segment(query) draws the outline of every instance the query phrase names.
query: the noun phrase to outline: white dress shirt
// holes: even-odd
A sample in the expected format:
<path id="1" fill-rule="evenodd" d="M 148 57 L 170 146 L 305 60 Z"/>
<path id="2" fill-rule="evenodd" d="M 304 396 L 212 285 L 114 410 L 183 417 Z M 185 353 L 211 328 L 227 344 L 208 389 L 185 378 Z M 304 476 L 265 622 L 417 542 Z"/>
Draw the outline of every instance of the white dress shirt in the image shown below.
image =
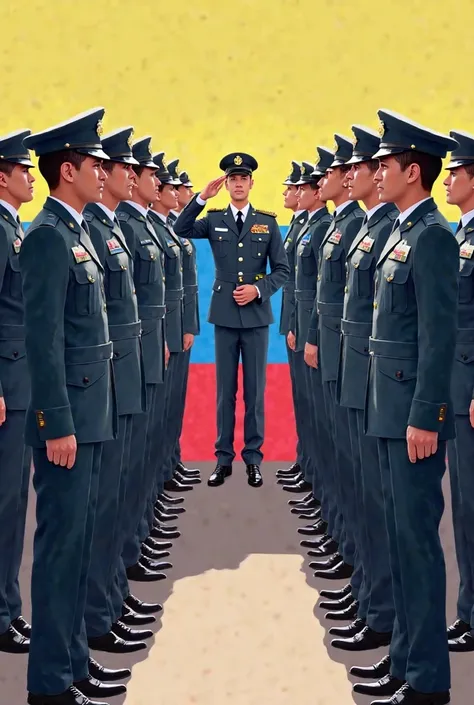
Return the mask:
<path id="1" fill-rule="evenodd" d="M 462 227 L 466 227 L 470 220 L 474 218 L 474 210 L 471 210 L 461 216 L 461 219 Z M 6 206 L 5 202 L 0 201 L 0 203 L 1 203 Z"/>
<path id="2" fill-rule="evenodd" d="M 130 200 L 126 200 L 125 202 L 136 209 L 139 213 L 145 217 L 147 216 L 148 212 L 149 209 L 144 207 L 139 204 L 135 202 Z"/>
<path id="3" fill-rule="evenodd" d="M 110 209 L 101 202 L 99 202 L 96 204 L 100 206 L 100 207 L 105 213 L 113 223 L 116 217 L 115 212 Z"/>
<path id="4" fill-rule="evenodd" d="M 366 215 L 367 221 L 382 207 L 386 204 L 384 203 L 378 203 L 377 205 L 370 209 L 366 211 Z"/>
<path id="5" fill-rule="evenodd" d="M 82 214 L 77 211 L 72 207 L 68 204 L 61 200 L 55 197 L 49 196 L 54 200 L 61 204 L 68 212 L 74 219 L 78 224 L 81 228 L 84 220 Z"/>
<path id="6" fill-rule="evenodd" d="M 18 211 L 9 203 L 5 201 L 0 199 L 0 204 L 12 215 L 15 220 L 17 220 L 18 216 Z"/>
<path id="7" fill-rule="evenodd" d="M 338 215 L 346 208 L 351 204 L 354 202 L 350 200 L 349 200 L 345 202 L 336 207 L 334 213 L 335 216 Z"/>
<path id="8" fill-rule="evenodd" d="M 430 196 L 419 201 L 411 206 L 401 213 L 399 214 L 398 219 L 400 224 L 402 224 L 415 210 L 420 205 L 424 202 L 430 200 L 431 198 Z"/>

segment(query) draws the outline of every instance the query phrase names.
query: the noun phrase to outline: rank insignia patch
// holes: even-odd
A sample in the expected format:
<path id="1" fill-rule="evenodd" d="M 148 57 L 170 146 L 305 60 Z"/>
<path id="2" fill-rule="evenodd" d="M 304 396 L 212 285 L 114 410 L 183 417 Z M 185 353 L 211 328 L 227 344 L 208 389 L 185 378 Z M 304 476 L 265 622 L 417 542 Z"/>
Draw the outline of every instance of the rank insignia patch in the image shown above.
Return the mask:
<path id="1" fill-rule="evenodd" d="M 460 250 L 460 257 L 464 259 L 470 259 L 473 257 L 474 251 L 474 245 L 471 244 L 467 242 L 466 242 L 461 245 Z"/>
<path id="2" fill-rule="evenodd" d="M 89 261 L 91 260 L 91 256 L 89 254 L 83 247 L 79 246 L 76 246 L 71 248 L 76 263 L 80 263 L 84 262 Z"/>
<path id="3" fill-rule="evenodd" d="M 401 262 L 406 262 L 410 251 L 412 247 L 408 245 L 404 242 L 400 242 L 394 249 L 387 258 L 389 259 Z"/>
<path id="4" fill-rule="evenodd" d="M 370 252 L 374 244 L 375 240 L 375 239 L 371 238 L 367 235 L 366 235 L 359 244 L 357 248 L 357 249 L 361 250 L 365 252 Z"/>
<path id="5" fill-rule="evenodd" d="M 124 252 L 123 248 L 117 240 L 116 238 L 112 238 L 106 241 L 106 243 L 110 254 L 118 254 Z"/>
<path id="6" fill-rule="evenodd" d="M 335 230 L 328 239 L 328 242 L 332 244 L 337 244 L 337 246 L 340 242 L 342 237 L 342 233 L 338 230 Z"/>

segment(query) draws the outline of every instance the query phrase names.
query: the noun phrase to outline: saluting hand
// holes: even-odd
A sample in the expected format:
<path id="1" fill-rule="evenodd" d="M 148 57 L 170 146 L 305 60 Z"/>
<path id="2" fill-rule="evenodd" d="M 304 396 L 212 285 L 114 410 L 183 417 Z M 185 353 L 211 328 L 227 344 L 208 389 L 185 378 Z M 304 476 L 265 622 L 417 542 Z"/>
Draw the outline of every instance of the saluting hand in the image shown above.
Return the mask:
<path id="1" fill-rule="evenodd" d="M 225 181 L 226 176 L 224 175 L 208 183 L 208 184 L 199 195 L 202 200 L 207 200 L 214 197 L 218 194 L 222 187 Z"/>
<path id="2" fill-rule="evenodd" d="M 6 418 L 6 406 L 4 397 L 0 397 L 0 427 L 5 422 Z"/>
<path id="3" fill-rule="evenodd" d="M 48 460 L 54 464 L 71 469 L 75 464 L 77 448 L 77 444 L 75 435 L 71 435 L 64 437 L 55 439 L 51 439 L 46 441 L 47 456 Z"/>
<path id="4" fill-rule="evenodd" d="M 410 426 L 408 426 L 406 436 L 408 453 L 410 462 L 415 463 L 436 453 L 438 446 L 438 432 L 432 432 Z"/>
<path id="5" fill-rule="evenodd" d="M 318 346 L 306 342 L 304 350 L 304 360 L 307 365 L 316 369 L 318 368 Z"/>

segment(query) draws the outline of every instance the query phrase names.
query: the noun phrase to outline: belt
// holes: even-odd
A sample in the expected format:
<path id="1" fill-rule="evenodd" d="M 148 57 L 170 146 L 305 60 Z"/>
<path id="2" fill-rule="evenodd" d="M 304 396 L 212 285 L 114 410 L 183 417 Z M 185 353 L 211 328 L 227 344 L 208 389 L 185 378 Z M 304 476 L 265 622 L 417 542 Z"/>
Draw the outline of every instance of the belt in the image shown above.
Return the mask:
<path id="1" fill-rule="evenodd" d="M 112 342 L 108 342 L 103 344 L 94 346 L 86 347 L 65 348 L 65 364 L 74 364 L 91 363 L 111 359 L 112 357 Z"/>
<path id="2" fill-rule="evenodd" d="M 304 290 L 296 289 L 295 292 L 295 297 L 297 301 L 307 301 L 309 300 L 314 301 L 314 300 L 316 296 L 316 289 L 312 290 Z"/>
<path id="3" fill-rule="evenodd" d="M 337 317 L 342 318 L 343 312 L 343 303 L 333 303 L 319 302 L 318 300 L 318 312 L 319 314 L 333 317 Z"/>
<path id="4" fill-rule="evenodd" d="M 0 324 L 0 339 L 23 340 L 25 339 L 25 329 L 23 325 Z"/>
<path id="5" fill-rule="evenodd" d="M 184 289 L 183 288 L 179 289 L 165 290 L 165 302 L 180 301 L 184 298 Z"/>
<path id="6" fill-rule="evenodd" d="M 184 285 L 184 293 L 186 296 L 190 295 L 194 295 L 198 293 L 198 285 L 196 284 L 191 284 L 189 285 Z"/>
<path id="7" fill-rule="evenodd" d="M 133 338 L 139 337 L 141 330 L 141 321 L 131 323 L 115 325 L 109 325 L 109 333 L 112 341 L 118 341 Z"/>
<path id="8" fill-rule="evenodd" d="M 357 337 L 364 338 L 369 338 L 371 334 L 372 330 L 372 323 L 350 321 L 342 318 L 341 325 L 341 331 L 344 335 Z"/>
<path id="9" fill-rule="evenodd" d="M 222 281 L 237 284 L 253 284 L 258 281 L 262 279 L 266 276 L 266 273 L 234 273 L 228 272 L 221 270 L 215 270 L 215 279 Z"/>
<path id="10" fill-rule="evenodd" d="M 474 329 L 458 329 L 457 334 L 457 343 L 469 343 L 474 342 Z M 0 325 L 0 332 L 2 327 Z"/>
<path id="11" fill-rule="evenodd" d="M 370 337 L 369 340 L 369 354 L 373 356 L 378 356 L 387 358 L 404 359 L 418 359 L 418 342 L 405 342 L 381 340 Z"/>
<path id="12" fill-rule="evenodd" d="M 156 319 L 160 319 L 165 317 L 166 308 L 164 305 L 160 306 L 148 305 L 139 305 L 138 308 L 139 318 L 143 320 Z"/>

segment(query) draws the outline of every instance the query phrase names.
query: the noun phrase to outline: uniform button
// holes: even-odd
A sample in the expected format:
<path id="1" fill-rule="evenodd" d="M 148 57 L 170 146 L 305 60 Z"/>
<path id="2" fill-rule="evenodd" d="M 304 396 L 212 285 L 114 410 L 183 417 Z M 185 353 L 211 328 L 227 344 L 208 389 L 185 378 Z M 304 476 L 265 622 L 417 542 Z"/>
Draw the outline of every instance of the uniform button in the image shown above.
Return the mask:
<path id="1" fill-rule="evenodd" d="M 330 260 L 331 258 L 331 254 L 327 254 L 325 258 L 326 260 Z"/>
<path id="2" fill-rule="evenodd" d="M 86 384 L 90 383 L 89 382 L 89 378 L 88 377 L 84 377 L 83 379 L 83 383 Z"/>
<path id="3" fill-rule="evenodd" d="M 113 355 L 115 358 L 119 357 L 119 352 L 115 351 L 114 351 Z"/>
<path id="4" fill-rule="evenodd" d="M 387 276 L 386 279 L 389 282 L 393 281 L 394 277 L 394 276 L 395 275 L 391 274 Z"/>
<path id="5" fill-rule="evenodd" d="M 262 241 L 262 238 L 258 238 L 259 241 Z"/>
<path id="6" fill-rule="evenodd" d="M 398 379 L 402 379 L 403 377 L 403 371 L 399 370 L 395 373 L 395 377 Z"/>
<path id="7" fill-rule="evenodd" d="M 354 263 L 354 268 L 358 268 L 359 267 L 359 263 Z"/>
<path id="8" fill-rule="evenodd" d="M 318 275 L 317 278 L 318 281 L 322 280 L 321 279 L 321 275 Z"/>
<path id="9" fill-rule="evenodd" d="M 262 256 L 262 255 L 259 251 L 258 256 Z"/>
<path id="10" fill-rule="evenodd" d="M 374 351 L 370 351 L 369 355 L 372 356 L 374 356 Z"/>
<path id="11" fill-rule="evenodd" d="M 244 246 L 242 242 L 238 243 L 238 246 L 241 248 Z"/>
<path id="12" fill-rule="evenodd" d="M 462 360 L 465 361 L 468 359 L 468 358 L 466 354 L 462 354 L 461 357 Z"/>
<path id="13" fill-rule="evenodd" d="M 345 286 L 344 291 L 346 293 L 348 293 L 348 288 L 349 287 Z"/>
<path id="14" fill-rule="evenodd" d="M 243 257 L 239 257 L 238 260 L 240 262 L 242 262 L 244 258 Z"/>
<path id="15" fill-rule="evenodd" d="M 105 303 L 103 307 L 104 312 L 106 312 L 107 311 L 107 307 Z"/>
<path id="16" fill-rule="evenodd" d="M 122 271 L 126 270 L 127 269 L 126 265 L 122 264 L 120 267 Z"/>
<path id="17" fill-rule="evenodd" d="M 18 357 L 19 354 L 18 351 L 14 351 L 13 353 L 13 357 L 15 358 Z"/>
<path id="18" fill-rule="evenodd" d="M 162 277 L 163 282 L 165 282 L 165 276 Z"/>
<path id="19" fill-rule="evenodd" d="M 368 348 L 364 348 L 364 352 L 367 353 L 368 352 Z"/>
<path id="20" fill-rule="evenodd" d="M 151 253 L 150 258 L 151 260 L 155 260 L 156 258 L 155 254 L 153 253 Z"/>
<path id="21" fill-rule="evenodd" d="M 92 283 L 95 282 L 95 278 L 91 275 L 88 275 L 88 281 Z"/>
<path id="22" fill-rule="evenodd" d="M 377 302 L 374 302 L 373 304 L 373 308 L 376 309 L 377 309 L 378 305 Z"/>
<path id="23" fill-rule="evenodd" d="M 220 236 L 219 235 L 218 240 L 222 240 L 222 236 Z"/>
<path id="24" fill-rule="evenodd" d="M 134 288 L 132 293 L 135 295 L 136 295 L 136 291 Z"/>

